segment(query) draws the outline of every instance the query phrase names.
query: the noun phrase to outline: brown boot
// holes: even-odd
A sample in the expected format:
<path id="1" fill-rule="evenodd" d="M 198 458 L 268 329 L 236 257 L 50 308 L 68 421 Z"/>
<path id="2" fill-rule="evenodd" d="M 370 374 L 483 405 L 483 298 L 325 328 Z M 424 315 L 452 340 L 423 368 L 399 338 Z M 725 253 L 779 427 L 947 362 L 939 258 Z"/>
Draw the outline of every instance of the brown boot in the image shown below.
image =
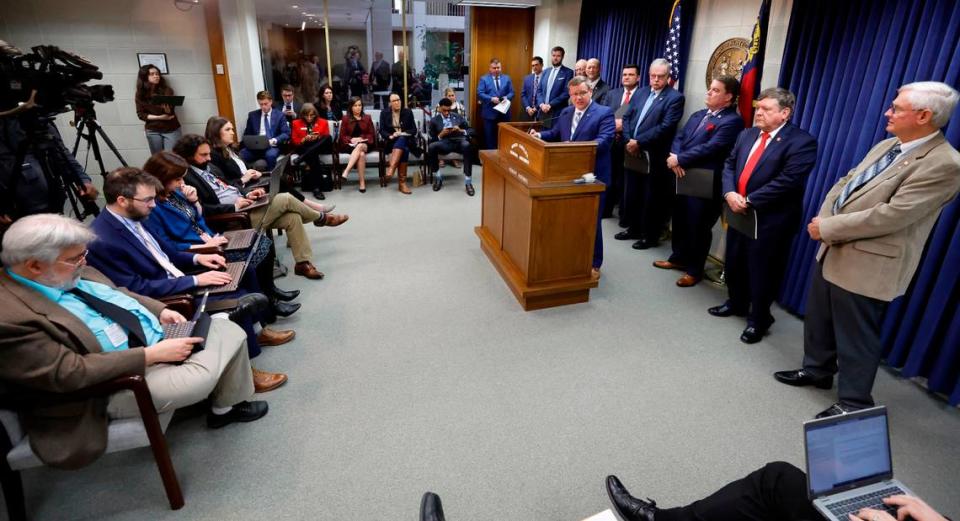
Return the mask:
<path id="1" fill-rule="evenodd" d="M 252 368 L 252 374 L 255 392 L 256 393 L 264 393 L 276 389 L 287 381 L 287 375 L 280 373 L 273 373 L 259 370 L 255 368 Z"/>
<path id="2" fill-rule="evenodd" d="M 318 270 L 308 261 L 296 263 L 294 273 L 297 275 L 303 276 L 309 279 L 324 279 L 324 274 Z"/>
<path id="3" fill-rule="evenodd" d="M 283 330 L 279 331 L 264 327 L 258 335 L 257 338 L 257 342 L 262 346 L 278 346 L 289 342 L 293 340 L 295 336 L 295 332 L 291 330 Z"/>
<path id="4" fill-rule="evenodd" d="M 412 193 L 406 184 L 407 174 L 407 165 L 408 164 L 404 163 L 399 166 L 399 186 L 398 188 L 401 193 L 408 195 Z"/>

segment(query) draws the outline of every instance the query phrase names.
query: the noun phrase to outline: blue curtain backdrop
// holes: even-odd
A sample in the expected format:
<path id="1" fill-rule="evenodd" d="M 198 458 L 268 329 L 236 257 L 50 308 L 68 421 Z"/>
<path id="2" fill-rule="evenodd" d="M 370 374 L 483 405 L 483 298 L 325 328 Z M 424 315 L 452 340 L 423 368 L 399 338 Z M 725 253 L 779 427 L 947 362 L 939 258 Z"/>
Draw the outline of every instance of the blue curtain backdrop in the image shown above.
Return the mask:
<path id="1" fill-rule="evenodd" d="M 942 81 L 956 87 L 960 84 L 960 4 L 952 0 L 924 0 L 909 2 L 893 0 L 809 0 L 794 2 L 779 84 L 792 90 L 798 99 L 794 121 L 819 139 L 819 161 L 808 182 L 805 197 L 806 222 L 815 215 L 831 186 L 862 159 L 873 144 L 886 137 L 884 111 L 896 94 L 897 86 L 914 81 L 929 80 Z M 882 330 L 887 364 L 900 368 L 904 377 L 926 377 L 929 390 L 947 395 L 951 404 L 960 404 L 960 210 L 960 200 L 955 200 L 944 210 L 926 246 L 924 257 L 908 293 L 891 304 Z M 791 262 L 780 302 L 788 309 L 803 315 L 816 245 L 803 230 L 794 242 Z M 960 143 L 960 112 L 955 112 L 944 133 L 956 148 Z"/>
<path id="2" fill-rule="evenodd" d="M 650 62 L 657 58 L 663 57 L 670 12 L 675 0 L 652 0 L 644 2 L 623 2 L 604 0 L 584 2 L 581 12 L 578 41 L 577 58 L 598 58 L 601 63 L 601 77 L 612 89 L 620 86 L 622 66 L 633 63 L 640 65 L 640 85 L 647 85 L 646 70 Z M 686 64 L 696 5 L 696 0 L 682 0 L 681 21 L 681 79 L 686 72 Z M 566 64 L 572 67 L 572 62 Z"/>

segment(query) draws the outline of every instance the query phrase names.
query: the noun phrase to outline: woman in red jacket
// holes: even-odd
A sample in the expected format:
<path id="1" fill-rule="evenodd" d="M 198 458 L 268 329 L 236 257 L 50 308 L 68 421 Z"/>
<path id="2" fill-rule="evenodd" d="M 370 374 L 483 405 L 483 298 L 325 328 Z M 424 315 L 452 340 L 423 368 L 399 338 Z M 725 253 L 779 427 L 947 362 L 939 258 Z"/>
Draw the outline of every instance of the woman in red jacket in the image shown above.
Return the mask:
<path id="1" fill-rule="evenodd" d="M 306 163 L 310 169 L 310 176 L 304 175 L 302 182 L 303 191 L 312 190 L 316 198 L 320 198 L 322 194 L 318 180 L 321 170 L 320 154 L 332 154 L 332 140 L 327 121 L 319 117 L 316 109 L 312 103 L 305 103 L 301 108 L 297 119 L 292 122 L 292 129 L 291 140 L 294 147 L 294 152 L 300 156 L 294 160 L 292 164 Z"/>
<path id="2" fill-rule="evenodd" d="M 359 178 L 359 191 L 362 193 L 366 191 L 365 184 L 365 162 L 368 149 L 375 146 L 375 134 L 374 125 L 371 117 L 364 113 L 362 99 L 354 96 L 350 101 L 347 112 L 342 117 L 339 135 L 339 142 L 341 150 L 351 150 L 348 163 L 341 176 L 346 178 L 353 166 L 357 166 Z"/>

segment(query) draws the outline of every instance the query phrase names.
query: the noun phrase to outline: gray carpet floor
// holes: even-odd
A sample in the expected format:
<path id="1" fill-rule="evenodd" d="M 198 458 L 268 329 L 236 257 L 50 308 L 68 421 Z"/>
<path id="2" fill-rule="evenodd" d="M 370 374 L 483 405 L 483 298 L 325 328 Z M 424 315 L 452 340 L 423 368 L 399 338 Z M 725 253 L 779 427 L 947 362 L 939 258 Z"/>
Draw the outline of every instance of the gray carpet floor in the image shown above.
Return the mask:
<path id="1" fill-rule="evenodd" d="M 743 319 L 709 317 L 705 308 L 722 302 L 725 292 L 707 284 L 681 290 L 672 284 L 679 273 L 652 269 L 651 262 L 668 254 L 668 245 L 640 253 L 611 238 L 617 230 L 614 220 L 605 220 L 606 256 L 602 280 L 588 303 L 525 313 L 480 250 L 473 228 L 480 220 L 480 198 L 464 195 L 461 174 L 447 167 L 445 188 L 437 194 L 424 185 L 407 197 L 369 181 L 367 194 L 357 192 L 355 177 L 327 198 L 351 219 L 337 229 L 310 228 L 318 266 L 328 277 L 314 282 L 290 275 L 278 282 L 284 288 L 302 287 L 303 310 L 278 325 L 298 331 L 294 343 L 264 350 L 256 367 L 289 373 L 289 383 L 263 397 L 271 408 L 264 420 L 207 431 L 201 410 L 180 411 L 166 434 L 187 502 L 182 511 L 170 512 L 149 449 L 109 455 L 81 471 L 29 470 L 24 475 L 28 509 L 34 519 L 247 519 L 416 520 L 421 493 L 429 489 L 441 494 L 449 521 L 513 520 L 576 521 L 610 507 L 602 484 L 606 474 L 617 473 L 631 491 L 667 506 L 692 501 L 774 459 L 802 465 L 801 423 L 834 402 L 835 392 L 791 388 L 774 382 L 771 372 L 798 367 L 802 351 L 802 322 L 778 309 L 772 335 L 752 347 L 738 341 Z M 960 516 L 956 479 L 960 472 L 960 413 L 913 382 L 881 369 L 875 389 L 876 399 L 890 407 L 895 474 L 946 515 Z M 291 265 L 289 250 L 280 247 L 285 264 Z"/>

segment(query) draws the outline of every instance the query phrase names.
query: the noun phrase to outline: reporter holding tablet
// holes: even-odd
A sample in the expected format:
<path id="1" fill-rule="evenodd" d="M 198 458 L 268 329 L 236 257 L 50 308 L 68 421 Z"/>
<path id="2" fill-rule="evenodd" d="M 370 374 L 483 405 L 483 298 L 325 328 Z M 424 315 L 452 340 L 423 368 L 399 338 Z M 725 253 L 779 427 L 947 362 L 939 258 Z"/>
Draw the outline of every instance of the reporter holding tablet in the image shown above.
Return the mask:
<path id="1" fill-rule="evenodd" d="M 138 74 L 135 101 L 138 118 L 145 122 L 145 132 L 151 154 L 164 150 L 172 150 L 174 144 L 181 136 L 181 126 L 172 105 L 152 103 L 155 96 L 174 96 L 174 90 L 167 85 L 158 68 L 150 63 L 140 68 Z"/>

